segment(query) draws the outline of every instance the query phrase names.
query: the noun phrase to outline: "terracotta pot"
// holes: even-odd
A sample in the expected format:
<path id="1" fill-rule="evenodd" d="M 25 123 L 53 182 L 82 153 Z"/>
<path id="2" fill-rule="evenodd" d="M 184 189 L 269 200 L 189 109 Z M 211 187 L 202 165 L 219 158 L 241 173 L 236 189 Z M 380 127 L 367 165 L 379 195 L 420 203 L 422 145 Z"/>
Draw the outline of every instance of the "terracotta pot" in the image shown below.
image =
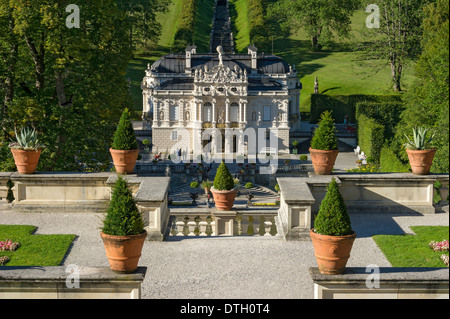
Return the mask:
<path id="1" fill-rule="evenodd" d="M 236 195 L 237 191 L 236 190 L 224 191 L 220 191 L 214 189 L 214 188 L 210 188 L 214 198 L 215 206 L 218 210 L 228 211 L 232 209 Z"/>
<path id="2" fill-rule="evenodd" d="M 115 150 L 111 148 L 110 147 L 110 151 L 116 170 L 116 172 L 120 174 L 128 173 L 132 173 L 134 169 L 139 153 L 139 149 L 133 150 Z"/>
<path id="3" fill-rule="evenodd" d="M 311 156 L 311 160 L 314 167 L 315 174 L 320 175 L 329 175 L 332 173 L 335 162 L 339 152 L 338 150 L 318 150 L 310 148 L 309 147 L 309 151 Z"/>
<path id="4" fill-rule="evenodd" d="M 412 150 L 406 149 L 409 159 L 413 174 L 420 175 L 429 175 L 430 171 L 436 151 L 436 149 L 426 150 Z"/>
<path id="5" fill-rule="evenodd" d="M 315 255 L 318 265 L 319 271 L 323 274 L 342 274 L 345 270 L 346 265 L 349 258 L 353 243 L 356 237 L 356 233 L 345 236 L 331 236 L 316 234 L 313 228 L 310 232 L 310 236 L 314 247 Z"/>
<path id="6" fill-rule="evenodd" d="M 31 174 L 35 172 L 38 164 L 40 155 L 41 153 L 41 149 L 37 150 L 26 150 L 10 148 L 13 155 L 17 169 L 20 174 Z"/>
<path id="7" fill-rule="evenodd" d="M 146 230 L 144 233 L 138 235 L 122 236 L 118 236 L 108 235 L 101 232 L 101 236 L 104 244 L 107 258 L 108 258 L 111 270 L 121 273 L 131 273 L 136 270 L 144 242 L 147 236 Z"/>

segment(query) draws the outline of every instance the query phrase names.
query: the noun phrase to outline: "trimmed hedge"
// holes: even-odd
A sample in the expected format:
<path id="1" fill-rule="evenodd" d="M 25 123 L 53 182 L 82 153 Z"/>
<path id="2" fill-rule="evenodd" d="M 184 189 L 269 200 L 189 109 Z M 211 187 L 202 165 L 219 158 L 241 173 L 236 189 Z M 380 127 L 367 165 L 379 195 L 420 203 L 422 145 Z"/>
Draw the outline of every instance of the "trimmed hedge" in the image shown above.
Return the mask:
<path id="1" fill-rule="evenodd" d="M 189 45 L 193 44 L 193 40 L 195 24 L 195 20 L 197 4 L 197 0 L 183 0 L 182 7 L 181 11 L 182 11 L 180 18 L 178 22 L 177 29 L 174 42 L 175 50 L 183 50 Z"/>
<path id="2" fill-rule="evenodd" d="M 358 143 L 362 150 L 364 151 L 368 158 L 371 157 L 373 162 L 378 164 L 380 161 L 381 151 L 383 147 L 384 143 L 384 139 L 385 129 L 383 125 L 378 123 L 375 119 L 368 117 L 364 115 L 360 114 L 357 119 L 358 125 Z"/>
<path id="3" fill-rule="evenodd" d="M 384 125 L 385 129 L 384 136 L 385 139 L 390 139 L 394 137 L 395 133 L 395 126 L 399 123 L 401 118 L 401 114 L 405 108 L 403 101 L 381 102 L 371 102 L 366 101 L 362 102 L 356 102 L 356 118 L 358 118 L 361 114 L 374 119 L 380 124 Z"/>
<path id="4" fill-rule="evenodd" d="M 267 31 L 265 19 L 264 0 L 247 0 L 247 16 L 249 24 L 249 32 L 250 40 L 255 46 L 260 48 L 263 47 L 267 39 Z"/>
<path id="5" fill-rule="evenodd" d="M 310 123 L 317 123 L 320 118 L 320 115 L 326 110 L 333 111 L 333 113 L 336 123 L 343 123 L 346 114 L 348 118 L 351 123 L 356 123 L 356 107 L 357 103 L 364 102 L 380 103 L 383 104 L 392 103 L 397 104 L 402 103 L 402 99 L 400 95 L 336 95 L 332 96 L 321 94 L 311 94 L 311 110 Z"/>
<path id="6" fill-rule="evenodd" d="M 389 146 L 386 146 L 382 148 L 380 156 L 380 171 L 385 173 L 398 172 L 409 172 L 410 170 L 410 165 L 406 163 L 406 164 L 401 161 L 398 157 L 395 151 Z"/>

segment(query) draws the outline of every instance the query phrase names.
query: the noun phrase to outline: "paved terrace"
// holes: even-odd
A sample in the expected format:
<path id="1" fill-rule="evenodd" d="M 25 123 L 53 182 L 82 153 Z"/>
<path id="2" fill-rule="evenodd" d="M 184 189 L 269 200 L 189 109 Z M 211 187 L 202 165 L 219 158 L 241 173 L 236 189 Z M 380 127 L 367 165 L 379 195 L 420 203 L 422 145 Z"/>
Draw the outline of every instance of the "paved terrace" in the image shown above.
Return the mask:
<path id="1" fill-rule="evenodd" d="M 286 242 L 276 237 L 242 237 L 187 238 L 174 238 L 164 242 L 154 242 L 146 241 L 142 253 L 140 265 L 148 267 L 142 290 L 142 298 L 162 299 L 167 298 L 201 298 L 234 299 L 260 298 L 307 299 L 313 298 L 313 283 L 308 272 L 308 267 L 317 267 L 311 242 L 301 241 Z M 78 235 L 63 265 L 75 264 L 81 266 L 109 266 L 99 232 L 102 214 L 70 213 L 63 214 L 51 213 L 14 213 L 0 208 L 0 223 L 34 225 L 38 227 L 36 234 L 74 234 Z M 350 267 L 366 267 L 373 264 L 383 267 L 391 266 L 371 238 L 375 234 L 394 234 L 411 233 L 410 226 L 417 225 L 449 225 L 449 216 L 448 211 L 429 215 L 419 215 L 384 213 L 376 214 L 359 213 L 351 214 L 352 224 L 358 235 L 348 265 Z"/>

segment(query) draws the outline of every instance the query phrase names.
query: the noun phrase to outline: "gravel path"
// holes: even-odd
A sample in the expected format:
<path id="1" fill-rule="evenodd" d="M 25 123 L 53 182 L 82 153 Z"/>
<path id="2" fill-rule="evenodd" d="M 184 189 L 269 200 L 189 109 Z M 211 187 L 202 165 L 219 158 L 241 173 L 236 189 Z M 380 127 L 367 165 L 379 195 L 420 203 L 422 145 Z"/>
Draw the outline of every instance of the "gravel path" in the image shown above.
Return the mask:
<path id="1" fill-rule="evenodd" d="M 244 299 L 251 298 L 290 299 L 313 298 L 313 284 L 307 268 L 317 266 L 311 242 L 285 242 L 278 237 L 253 237 L 249 238 L 227 237 L 211 238 L 171 239 L 165 242 L 146 242 L 139 265 L 148 267 L 142 291 L 142 298 L 193 298 Z M 38 227 L 36 234 L 74 234 L 78 235 L 64 263 L 65 265 L 74 264 L 85 266 L 108 266 L 99 232 L 102 214 L 13 213 L 9 211 L 0 211 L 0 224 L 9 224 L 34 225 Z M 374 214 L 351 214 L 353 228 L 358 234 L 347 266 L 364 267 L 374 263 L 381 267 L 390 265 L 370 236 L 377 234 L 392 234 L 411 233 L 409 226 L 418 225 L 449 225 L 449 212 L 430 215 L 397 215 L 388 213 Z"/>

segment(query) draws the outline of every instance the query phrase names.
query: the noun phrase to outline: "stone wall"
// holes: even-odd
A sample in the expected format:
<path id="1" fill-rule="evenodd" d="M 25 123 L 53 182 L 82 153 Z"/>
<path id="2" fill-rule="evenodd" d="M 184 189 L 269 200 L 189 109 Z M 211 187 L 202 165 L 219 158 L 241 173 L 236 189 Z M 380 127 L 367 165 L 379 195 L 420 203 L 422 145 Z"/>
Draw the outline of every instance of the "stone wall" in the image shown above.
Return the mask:
<path id="1" fill-rule="evenodd" d="M 434 190 L 433 184 L 439 179 L 445 186 L 441 190 L 441 197 L 446 196 L 448 191 L 449 175 L 434 175 L 420 176 L 409 173 L 377 174 L 345 174 L 322 176 L 317 176 L 311 173 L 309 177 L 298 178 L 290 177 L 276 178 L 281 189 L 280 208 L 278 218 L 282 226 L 283 235 L 286 240 L 295 240 L 310 239 L 308 234 L 313 225 L 314 216 L 319 210 L 321 201 L 325 196 L 328 185 L 332 178 L 336 179 L 348 210 L 350 214 L 356 212 L 378 213 L 389 212 L 419 214 L 432 214 L 436 212 L 436 208 L 433 202 Z"/>
<path id="2" fill-rule="evenodd" d="M 75 267 L 68 266 L 34 267 L 0 267 L 0 299 L 141 299 L 141 288 L 146 272 L 146 267 L 139 267 L 135 273 L 131 274 L 118 274 L 113 272 L 107 267 Z"/>

